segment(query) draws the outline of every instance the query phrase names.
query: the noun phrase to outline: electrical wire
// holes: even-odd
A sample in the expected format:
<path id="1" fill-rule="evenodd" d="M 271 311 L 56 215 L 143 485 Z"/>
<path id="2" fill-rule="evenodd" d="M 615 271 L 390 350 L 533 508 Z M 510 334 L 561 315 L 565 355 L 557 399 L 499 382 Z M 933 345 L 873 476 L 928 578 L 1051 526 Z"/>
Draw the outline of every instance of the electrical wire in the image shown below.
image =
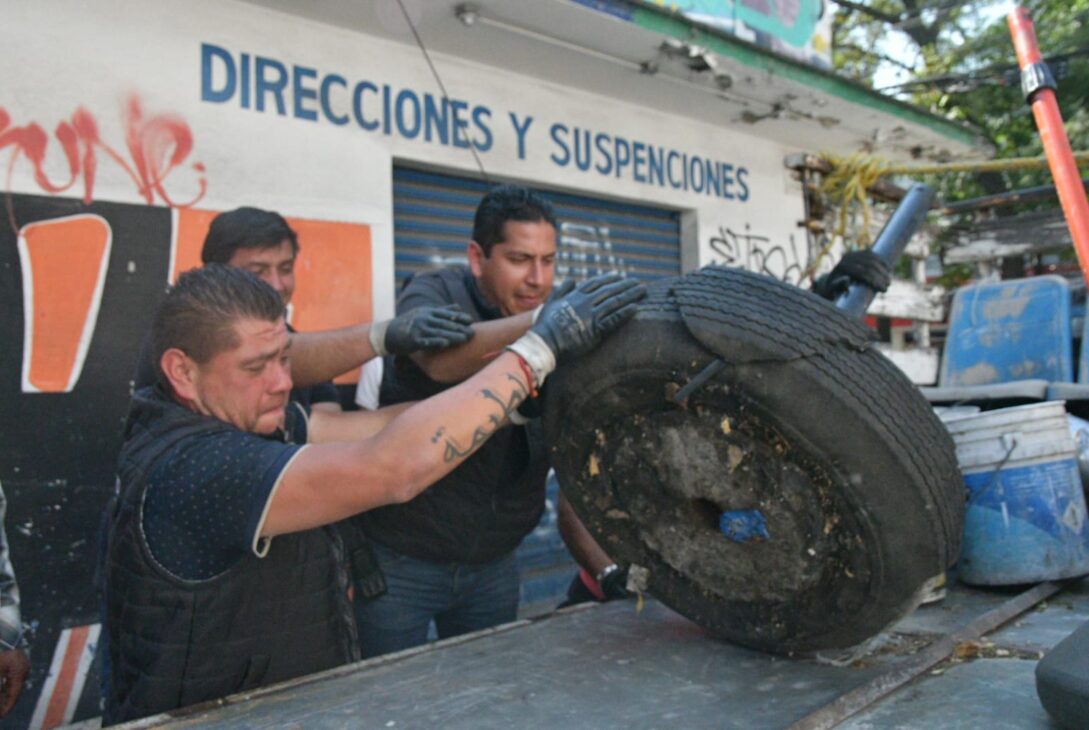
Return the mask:
<path id="1" fill-rule="evenodd" d="M 444 103 L 450 103 L 450 97 L 421 37 L 418 32 L 402 0 L 397 0 L 398 5 L 434 77 L 441 92 Z M 486 171 L 475 144 L 470 141 L 469 148 L 480 172 L 483 181 L 490 186 L 492 182 Z"/>
<path id="2" fill-rule="evenodd" d="M 882 87 L 877 91 L 886 92 L 892 90 L 907 90 L 918 87 L 932 87 L 941 90 L 952 90 L 958 92 L 969 91 L 985 83 L 1001 80 L 1004 85 L 1016 86 L 1020 84 L 1020 68 L 1012 64 L 999 64 L 959 74 L 947 74 L 908 81 Z M 1089 48 L 1079 48 L 1068 52 L 1053 54 L 1042 58 L 1044 62 L 1054 66 L 1056 79 L 1061 80 L 1065 75 L 1066 66 L 1070 60 L 1089 56 Z M 957 87 L 958 83 L 964 86 Z"/>

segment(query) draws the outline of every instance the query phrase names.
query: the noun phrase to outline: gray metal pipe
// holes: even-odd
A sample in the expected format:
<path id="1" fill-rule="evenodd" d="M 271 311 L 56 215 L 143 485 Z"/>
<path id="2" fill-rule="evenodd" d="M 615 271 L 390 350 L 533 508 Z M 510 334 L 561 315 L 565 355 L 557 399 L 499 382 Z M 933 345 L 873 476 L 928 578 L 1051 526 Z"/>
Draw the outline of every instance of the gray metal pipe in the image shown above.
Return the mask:
<path id="1" fill-rule="evenodd" d="M 931 186 L 921 183 L 915 183 L 908 191 L 881 231 L 871 249 L 876 254 L 892 267 L 902 254 L 912 236 L 923 223 L 934 198 L 935 192 Z M 836 300 L 836 307 L 855 317 L 861 318 L 876 295 L 874 290 L 863 284 L 856 283 L 850 285 L 849 289 Z"/>

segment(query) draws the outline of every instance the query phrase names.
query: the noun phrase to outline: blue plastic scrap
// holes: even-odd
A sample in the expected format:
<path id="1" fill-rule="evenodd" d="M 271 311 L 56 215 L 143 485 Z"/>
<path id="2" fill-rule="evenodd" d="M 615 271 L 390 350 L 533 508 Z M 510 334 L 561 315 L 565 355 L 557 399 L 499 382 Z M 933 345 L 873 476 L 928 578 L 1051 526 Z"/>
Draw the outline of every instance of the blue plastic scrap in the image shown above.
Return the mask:
<path id="1" fill-rule="evenodd" d="M 724 535 L 731 540 L 738 543 L 746 543 L 771 538 L 766 526 L 766 519 L 759 510 L 751 509 L 749 510 L 738 510 L 723 512 L 720 517 L 719 528 Z"/>

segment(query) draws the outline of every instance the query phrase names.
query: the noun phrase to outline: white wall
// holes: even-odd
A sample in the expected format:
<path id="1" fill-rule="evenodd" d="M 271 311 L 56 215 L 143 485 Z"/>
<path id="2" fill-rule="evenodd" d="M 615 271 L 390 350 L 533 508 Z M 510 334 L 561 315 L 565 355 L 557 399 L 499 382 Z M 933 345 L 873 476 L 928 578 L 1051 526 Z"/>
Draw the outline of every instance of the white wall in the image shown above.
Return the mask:
<path id="1" fill-rule="evenodd" d="M 122 110 L 128 98 L 139 98 L 145 119 L 169 113 L 192 132 L 193 150 L 161 183 L 174 203 L 192 201 L 207 183 L 198 207 L 221 208 L 248 203 L 273 208 L 290 215 L 370 223 L 374 231 L 376 315 L 392 307 L 391 163 L 402 160 L 473 174 L 477 168 L 467 144 L 472 139 L 489 174 L 560 189 L 675 208 L 685 212 L 685 267 L 714 262 L 735 263 L 795 280 L 807 261 L 800 189 L 781 164 L 787 149 L 736 130 L 688 121 L 681 115 L 628 105 L 440 55 L 433 57 L 466 129 L 454 142 L 452 113 L 447 109 L 446 141 L 425 138 L 425 124 L 414 134 L 416 107 L 441 100 L 438 88 L 418 49 L 240 3 L 199 0 L 171 4 L 121 0 L 70 2 L 39 0 L 33 3 L 5 3 L 2 38 L 0 104 L 15 127 L 37 122 L 50 137 L 43 169 L 52 181 L 67 181 L 70 169 L 52 130 L 82 107 L 97 120 L 100 139 L 129 161 Z M 100 147 L 93 198 L 136 203 L 145 199 L 131 176 Z M 16 163 L 7 189 L 23 192 L 44 192 L 23 156 Z M 264 111 L 258 111 L 254 85 L 259 57 L 267 81 L 277 82 L 280 69 L 286 72 L 282 94 L 263 93 Z M 593 144 L 589 170 L 579 170 L 574 160 L 574 136 L 588 133 Z M 698 192 L 707 164 L 730 182 L 719 193 Z M 631 158 L 650 154 L 667 166 L 659 176 L 649 162 L 616 165 L 626 150 Z M 684 181 L 680 168 L 684 159 L 702 161 L 695 180 Z M 80 198 L 87 192 L 82 178 L 61 194 Z M 160 153 L 172 153 L 174 137 L 166 136 Z M 152 190 L 153 204 L 166 205 L 165 197 Z M 5 168 L 14 147 L 0 149 Z M 357 89 L 361 103 L 357 119 L 352 98 Z M 227 83 L 229 65 L 236 75 L 233 88 Z M 248 64 L 249 84 L 242 84 L 243 66 Z M 383 111 L 387 86 L 390 113 Z"/>

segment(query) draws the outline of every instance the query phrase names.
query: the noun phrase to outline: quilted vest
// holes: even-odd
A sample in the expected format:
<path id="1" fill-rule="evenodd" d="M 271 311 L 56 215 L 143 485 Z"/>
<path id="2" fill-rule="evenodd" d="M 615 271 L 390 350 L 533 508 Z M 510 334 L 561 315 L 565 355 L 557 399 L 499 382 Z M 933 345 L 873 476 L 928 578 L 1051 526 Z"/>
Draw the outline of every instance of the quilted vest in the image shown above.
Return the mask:
<path id="1" fill-rule="evenodd" d="M 108 529 L 105 562 L 107 646 L 110 676 L 103 723 L 122 722 L 252 689 L 359 660 L 356 633 L 347 593 L 348 580 L 341 541 L 335 529 L 322 528 L 275 537 L 265 558 L 248 554 L 224 573 L 204 581 L 182 580 L 158 565 L 149 550 L 139 522 L 147 477 L 185 438 L 233 428 L 225 423 L 187 411 L 151 388 L 134 395 L 119 466 L 120 493 Z"/>

